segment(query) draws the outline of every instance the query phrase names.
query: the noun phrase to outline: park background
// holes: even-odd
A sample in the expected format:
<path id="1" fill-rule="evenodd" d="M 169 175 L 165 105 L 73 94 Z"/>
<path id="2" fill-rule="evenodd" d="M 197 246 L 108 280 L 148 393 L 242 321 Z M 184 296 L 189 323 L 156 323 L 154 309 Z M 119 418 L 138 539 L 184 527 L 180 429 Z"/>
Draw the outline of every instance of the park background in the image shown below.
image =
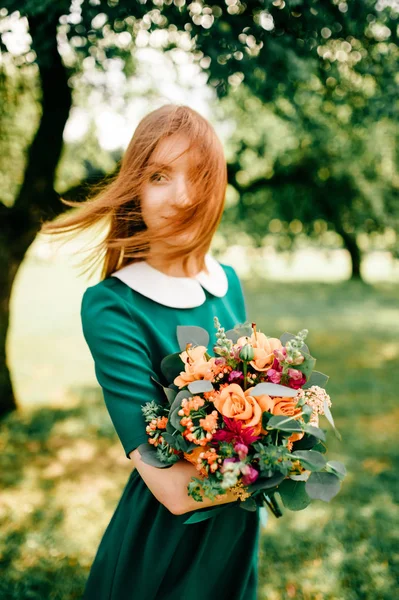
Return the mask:
<path id="1" fill-rule="evenodd" d="M 337 440 L 327 422 L 329 457 L 344 462 L 349 472 L 338 495 L 329 504 L 317 501 L 300 513 L 285 511 L 282 520 L 270 515 L 261 535 L 259 600 L 392 600 L 398 576 L 397 443 L 399 360 L 398 45 L 399 5 L 395 0 L 363 1 L 216 1 L 209 5 L 184 0 L 122 3 L 102 0 L 63 2 L 6 0 L 0 12 L 0 190 L 0 598 L 6 600 L 79 599 L 97 546 L 132 469 L 115 434 L 94 375 L 94 368 L 80 325 L 80 301 L 85 288 L 99 281 L 99 271 L 83 275 L 79 263 L 97 232 L 60 240 L 38 235 L 41 221 L 56 217 L 65 208 L 58 198 L 84 199 L 90 186 L 113 172 L 140 118 L 166 102 L 186 103 L 211 120 L 224 143 L 229 175 L 225 214 L 211 249 L 216 257 L 235 267 L 242 280 L 249 315 L 268 336 L 309 328 L 308 344 L 320 370 L 330 376 L 327 388 L 342 441 Z"/>

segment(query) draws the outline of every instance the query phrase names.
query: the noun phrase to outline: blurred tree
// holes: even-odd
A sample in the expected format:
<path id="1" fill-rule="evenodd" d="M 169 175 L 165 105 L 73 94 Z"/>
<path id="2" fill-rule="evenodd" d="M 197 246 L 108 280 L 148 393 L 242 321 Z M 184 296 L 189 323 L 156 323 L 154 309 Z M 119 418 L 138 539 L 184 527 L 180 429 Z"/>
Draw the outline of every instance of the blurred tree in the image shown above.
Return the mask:
<path id="1" fill-rule="evenodd" d="M 232 133 L 230 141 L 234 163 L 230 164 L 229 181 L 237 193 L 225 212 L 224 221 L 232 236 L 236 235 L 238 226 L 251 236 L 259 247 L 268 236 L 270 223 L 284 250 L 292 249 L 300 234 L 312 238 L 320 237 L 320 222 L 325 223 L 322 227 L 339 235 L 352 260 L 352 278 L 360 278 L 361 252 L 358 240 L 362 234 L 383 233 L 389 229 L 399 230 L 399 207 L 395 201 L 398 186 L 396 144 L 399 133 L 398 123 L 388 119 L 372 122 L 369 118 L 363 123 L 348 123 L 351 107 L 331 105 L 327 108 L 323 97 L 309 95 L 299 111 L 291 105 L 293 117 L 289 120 L 276 118 L 274 105 L 255 98 L 245 85 L 241 85 L 224 104 L 224 114 L 238 124 Z M 254 126 L 258 122 L 262 122 L 262 128 Z M 281 222 L 276 230 L 276 220 Z M 284 102 L 288 107 L 289 101 L 284 98 Z M 393 245 L 390 251 L 398 251 Z"/>
<path id="2" fill-rule="evenodd" d="M 14 17 L 28 18 L 31 47 L 14 62 L 23 68 L 30 62 L 37 71 L 40 84 L 41 108 L 40 122 L 28 151 L 21 184 L 13 202 L 0 202 L 1 235 L 0 240 L 0 355 L 4 365 L 0 372 L 0 415 L 14 409 L 15 401 L 5 358 L 5 342 L 8 325 L 9 297 L 16 272 L 42 221 L 54 217 L 65 209 L 54 188 L 55 175 L 63 144 L 63 131 L 72 103 L 72 88 L 75 76 L 88 68 L 106 69 L 113 58 L 122 58 L 126 75 L 134 72 L 134 47 L 148 44 L 168 52 L 178 47 L 192 54 L 193 59 L 209 76 L 209 83 L 221 98 L 243 81 L 263 103 L 272 103 L 277 115 L 302 125 L 304 131 L 317 123 L 310 117 L 302 123 L 305 113 L 302 109 L 311 96 L 322 95 L 325 107 L 351 106 L 351 123 L 362 123 L 367 115 L 373 122 L 383 115 L 393 119 L 397 116 L 397 2 L 393 0 L 318 1 L 314 0 L 248 0 L 245 4 L 239 0 L 216 0 L 209 6 L 200 1 L 187 4 L 185 0 L 155 0 L 127 4 L 114 0 L 60 0 L 56 3 L 51 0 L 3 0 L 0 48 L 3 54 L 2 67 L 13 59 L 9 28 Z M 326 212 L 325 191 L 335 185 L 335 195 L 345 196 L 348 213 L 356 199 L 355 186 L 350 176 L 342 174 L 324 186 L 318 182 L 319 191 L 312 196 L 317 210 Z M 290 186 L 315 183 L 310 176 L 311 152 L 301 159 L 307 173 L 301 180 L 302 166 L 292 166 Z M 276 163 L 273 187 L 285 193 L 284 168 Z M 343 220 L 332 198 L 327 217 L 337 230 Z M 341 234 L 352 255 L 356 272 L 356 240 L 343 227 Z M 328 169 L 328 145 L 319 134 L 318 142 L 325 152 L 324 159 Z M 329 180 L 329 173 L 319 170 L 319 180 Z M 242 192 L 238 177 L 233 177 L 233 183 Z M 268 191 L 270 176 L 262 186 Z M 289 202 L 279 205 L 288 211 Z M 250 194 L 240 204 L 244 207 Z M 249 212 L 242 209 L 242 217 Z"/>

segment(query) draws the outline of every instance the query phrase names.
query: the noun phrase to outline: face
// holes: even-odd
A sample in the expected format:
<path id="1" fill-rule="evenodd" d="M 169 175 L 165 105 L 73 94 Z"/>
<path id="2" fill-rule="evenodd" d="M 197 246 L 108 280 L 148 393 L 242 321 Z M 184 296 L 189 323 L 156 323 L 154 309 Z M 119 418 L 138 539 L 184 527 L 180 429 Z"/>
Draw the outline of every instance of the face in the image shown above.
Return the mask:
<path id="1" fill-rule="evenodd" d="M 174 206 L 181 206 L 189 202 L 189 188 L 188 184 L 189 178 L 190 160 L 189 153 L 181 154 L 188 148 L 189 142 L 183 134 L 174 134 L 162 140 L 151 155 L 148 165 L 151 169 L 149 177 L 142 191 L 141 202 L 142 215 L 148 229 L 157 228 L 165 219 L 172 218 Z"/>

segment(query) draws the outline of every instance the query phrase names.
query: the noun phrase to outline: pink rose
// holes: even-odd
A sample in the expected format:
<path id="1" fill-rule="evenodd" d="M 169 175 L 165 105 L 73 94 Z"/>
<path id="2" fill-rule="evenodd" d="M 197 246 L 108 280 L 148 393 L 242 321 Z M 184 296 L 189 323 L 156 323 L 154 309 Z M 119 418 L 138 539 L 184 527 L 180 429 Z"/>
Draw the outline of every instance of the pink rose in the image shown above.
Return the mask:
<path id="1" fill-rule="evenodd" d="M 245 485 L 249 485 L 255 481 L 258 478 L 259 474 L 257 470 L 250 465 L 245 465 L 245 468 L 241 469 L 244 475 L 242 478 L 242 483 Z"/>
<path id="2" fill-rule="evenodd" d="M 241 461 L 244 460 L 248 453 L 248 447 L 244 444 L 240 443 L 236 443 L 234 447 L 235 452 L 237 452 L 238 456 Z"/>

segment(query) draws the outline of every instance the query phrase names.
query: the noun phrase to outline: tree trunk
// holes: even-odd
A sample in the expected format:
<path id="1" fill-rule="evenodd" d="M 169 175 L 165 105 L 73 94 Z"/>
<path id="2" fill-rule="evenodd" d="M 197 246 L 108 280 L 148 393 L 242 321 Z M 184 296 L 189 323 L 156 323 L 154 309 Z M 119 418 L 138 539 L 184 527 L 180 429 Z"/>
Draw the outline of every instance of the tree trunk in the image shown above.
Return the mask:
<path id="1" fill-rule="evenodd" d="M 351 277 L 352 280 L 362 280 L 361 271 L 361 252 L 357 244 L 356 235 L 348 233 L 341 228 L 338 228 L 337 231 L 342 238 L 344 242 L 345 247 L 348 251 L 350 255 L 352 264 Z"/>
<path id="2" fill-rule="evenodd" d="M 47 21 L 40 17 L 29 19 L 32 47 L 36 53 L 42 92 L 42 117 L 28 154 L 27 164 L 22 185 L 14 205 L 8 209 L 0 203 L 0 329 L 0 418 L 16 408 L 17 404 L 14 397 L 6 356 L 6 339 L 9 321 L 9 308 L 12 285 L 20 265 L 29 247 L 34 240 L 44 220 L 54 217 L 63 212 L 64 207 L 54 189 L 55 174 L 63 144 L 63 132 L 69 113 L 72 101 L 66 70 L 58 52 L 56 35 L 59 15 L 53 15 L 52 20 Z"/>
<path id="3" fill-rule="evenodd" d="M 16 408 L 16 404 L 13 392 L 9 369 L 7 364 L 6 355 L 6 342 L 9 323 L 9 304 L 12 282 L 15 275 L 15 269 L 8 259 L 9 256 L 3 235 L 0 238 L 0 409 L 1 411 L 0 416 L 4 416 Z"/>

